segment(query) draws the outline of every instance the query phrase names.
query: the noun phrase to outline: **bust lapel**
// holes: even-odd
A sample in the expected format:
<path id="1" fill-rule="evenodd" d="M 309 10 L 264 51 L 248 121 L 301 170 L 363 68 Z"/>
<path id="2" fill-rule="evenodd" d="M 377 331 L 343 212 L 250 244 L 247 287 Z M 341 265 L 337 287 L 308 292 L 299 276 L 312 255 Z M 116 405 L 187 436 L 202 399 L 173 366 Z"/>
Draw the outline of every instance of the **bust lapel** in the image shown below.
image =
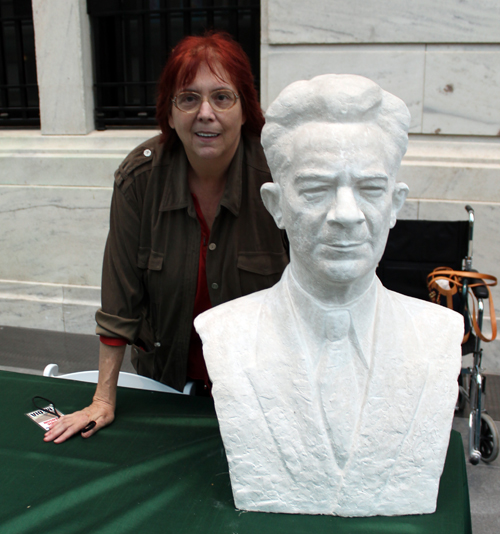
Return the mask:
<path id="1" fill-rule="evenodd" d="M 418 343 L 419 338 L 404 307 L 391 301 L 386 290 L 382 289 L 378 294 L 374 342 L 371 367 L 363 406 L 353 441 L 353 453 L 348 463 L 343 486 L 339 494 L 339 504 L 348 510 L 350 502 L 358 510 L 363 508 L 365 499 L 372 501 L 365 504 L 373 508 L 373 502 L 379 498 L 398 460 L 401 450 L 409 436 L 425 385 L 428 372 L 428 365 L 424 356 L 418 366 L 401 357 L 400 351 L 408 343 Z M 392 324 L 407 324 L 405 331 L 393 331 Z M 373 453 L 374 449 L 382 449 L 382 454 L 377 455 Z M 403 316 L 407 316 L 407 322 L 400 321 Z"/>
<path id="2" fill-rule="evenodd" d="M 273 289 L 281 294 L 272 298 L 266 298 L 260 312 L 256 329 L 260 333 L 256 342 L 256 363 L 246 368 L 245 372 L 255 391 L 261 410 L 284 466 L 290 478 L 315 476 L 315 482 L 325 488 L 325 498 L 328 487 L 338 484 L 340 475 L 318 409 L 317 393 L 314 393 L 309 380 L 309 366 L 303 343 L 300 337 L 300 327 L 297 323 L 286 293 L 279 282 Z M 303 473 L 305 464 L 310 474 Z"/>

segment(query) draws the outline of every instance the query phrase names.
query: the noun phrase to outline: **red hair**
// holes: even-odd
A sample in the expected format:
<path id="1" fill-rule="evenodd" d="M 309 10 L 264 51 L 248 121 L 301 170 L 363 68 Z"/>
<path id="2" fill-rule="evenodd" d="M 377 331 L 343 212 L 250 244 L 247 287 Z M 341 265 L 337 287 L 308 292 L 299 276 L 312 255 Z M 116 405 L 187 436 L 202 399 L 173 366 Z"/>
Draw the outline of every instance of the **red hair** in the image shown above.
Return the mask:
<path id="1" fill-rule="evenodd" d="M 209 32 L 202 36 L 188 36 L 182 39 L 173 50 L 162 72 L 158 86 L 158 95 L 156 107 L 156 117 L 162 132 L 161 142 L 165 143 L 173 140 L 176 135 L 175 131 L 170 128 L 169 123 L 172 107 L 171 100 L 174 96 L 177 88 L 188 86 L 194 79 L 201 64 L 206 63 L 210 69 L 216 76 L 221 77 L 216 68 L 220 65 L 230 76 L 230 81 L 235 87 L 239 95 L 243 113 L 246 120 L 242 128 L 243 132 L 259 136 L 265 121 L 257 96 L 253 76 L 248 58 L 240 45 L 228 34 L 224 32 Z"/>

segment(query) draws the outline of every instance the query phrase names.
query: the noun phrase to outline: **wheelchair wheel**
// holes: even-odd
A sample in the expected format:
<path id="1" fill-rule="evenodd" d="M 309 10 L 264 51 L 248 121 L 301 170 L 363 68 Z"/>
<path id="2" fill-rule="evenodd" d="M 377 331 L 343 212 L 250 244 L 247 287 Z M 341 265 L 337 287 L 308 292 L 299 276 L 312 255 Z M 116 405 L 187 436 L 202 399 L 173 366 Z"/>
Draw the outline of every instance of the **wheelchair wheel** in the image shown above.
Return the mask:
<path id="1" fill-rule="evenodd" d="M 499 451 L 499 436 L 497 428 L 492 418 L 487 414 L 483 413 L 481 416 L 480 443 L 479 449 L 481 453 L 481 457 L 482 461 L 489 463 L 493 461 L 497 458 Z"/>

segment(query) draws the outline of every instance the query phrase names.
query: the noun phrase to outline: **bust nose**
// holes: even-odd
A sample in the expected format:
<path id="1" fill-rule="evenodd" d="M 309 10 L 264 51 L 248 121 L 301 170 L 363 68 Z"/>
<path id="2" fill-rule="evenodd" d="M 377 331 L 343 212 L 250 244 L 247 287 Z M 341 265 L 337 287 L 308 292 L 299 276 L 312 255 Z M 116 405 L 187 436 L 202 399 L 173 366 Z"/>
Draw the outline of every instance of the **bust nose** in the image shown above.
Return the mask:
<path id="1" fill-rule="evenodd" d="M 352 188 L 347 186 L 343 186 L 338 189 L 333 203 L 327 215 L 327 223 L 337 223 L 346 226 L 350 226 L 360 224 L 366 220 L 363 213 L 359 208 Z"/>

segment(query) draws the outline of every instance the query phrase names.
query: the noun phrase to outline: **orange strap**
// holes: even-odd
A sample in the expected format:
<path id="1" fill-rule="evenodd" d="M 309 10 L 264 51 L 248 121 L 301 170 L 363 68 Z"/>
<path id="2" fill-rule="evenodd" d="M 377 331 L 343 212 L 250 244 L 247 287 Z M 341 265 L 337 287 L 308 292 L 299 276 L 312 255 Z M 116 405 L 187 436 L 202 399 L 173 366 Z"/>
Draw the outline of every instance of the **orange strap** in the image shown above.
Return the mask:
<path id="1" fill-rule="evenodd" d="M 456 271 L 448 267 L 438 267 L 427 276 L 427 282 L 430 297 L 433 302 L 438 302 L 438 294 L 446 297 L 447 306 L 453 310 L 452 298 L 463 286 L 462 278 L 477 279 L 478 282 L 468 284 L 468 292 L 472 301 L 472 312 L 471 317 L 474 330 L 476 334 L 482 341 L 489 342 L 495 339 L 497 335 L 497 324 L 493 300 L 489 286 L 497 286 L 497 278 L 491 275 L 467 271 Z M 491 338 L 488 338 L 482 334 L 476 319 L 476 301 L 477 299 L 472 290 L 473 287 L 485 286 L 488 292 L 490 317 L 492 332 Z M 446 289 L 440 286 L 438 280 L 444 280 L 448 282 L 450 289 Z M 463 343 L 468 339 L 468 333 L 464 338 Z"/>

